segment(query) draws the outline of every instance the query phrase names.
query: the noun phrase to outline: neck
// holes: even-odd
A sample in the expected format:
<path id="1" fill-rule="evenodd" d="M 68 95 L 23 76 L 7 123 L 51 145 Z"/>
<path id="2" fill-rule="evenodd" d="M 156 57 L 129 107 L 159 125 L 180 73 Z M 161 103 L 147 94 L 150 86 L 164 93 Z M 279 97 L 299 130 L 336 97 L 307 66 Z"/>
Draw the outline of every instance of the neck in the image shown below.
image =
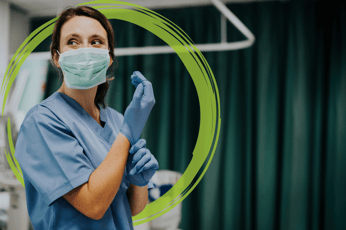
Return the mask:
<path id="1" fill-rule="evenodd" d="M 69 89 L 66 85 L 64 81 L 63 83 L 59 89 L 58 92 L 62 93 L 72 98 L 78 102 L 84 109 L 87 112 L 98 122 L 99 122 L 99 117 L 100 112 L 94 102 L 96 95 L 97 90 L 97 86 L 93 87 L 94 88 L 84 90 L 80 89 Z"/>

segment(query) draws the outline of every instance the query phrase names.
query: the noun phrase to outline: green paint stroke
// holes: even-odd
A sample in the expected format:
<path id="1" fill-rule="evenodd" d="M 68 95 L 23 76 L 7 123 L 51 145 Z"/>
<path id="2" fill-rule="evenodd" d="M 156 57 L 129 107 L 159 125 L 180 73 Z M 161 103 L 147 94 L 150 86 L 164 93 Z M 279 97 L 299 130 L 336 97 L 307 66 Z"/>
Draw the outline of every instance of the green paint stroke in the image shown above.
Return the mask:
<path id="1" fill-rule="evenodd" d="M 14 155 L 15 153 L 15 151 L 12 139 L 11 131 L 10 118 L 8 118 L 7 130 L 9 143 L 12 159 L 9 153 L 5 150 L 6 157 L 9 164 L 16 177 L 23 186 L 24 187 L 25 187 L 24 183 L 23 174 L 19 165 L 19 164 Z M 14 163 L 13 164 L 12 157 L 14 159 Z"/>
<path id="2" fill-rule="evenodd" d="M 9 92 L 14 81 L 19 71 L 21 66 L 33 50 L 44 40 L 53 33 L 54 23 L 46 28 L 40 33 L 35 36 L 24 48 L 20 54 L 16 57 L 11 59 L 15 60 L 14 59 L 18 60 L 16 64 L 12 66 L 11 70 L 14 66 L 14 70 L 8 78 L 9 79 L 5 89 L 5 95 L 3 101 L 2 113 L 4 113 L 5 105 Z M 10 67 L 11 63 L 12 64 L 11 62 L 7 69 L 8 71 Z"/>
<path id="3" fill-rule="evenodd" d="M 10 118 L 8 118 L 7 129 L 9 143 L 10 149 L 12 156 L 14 159 L 15 164 L 19 171 L 21 175 L 23 174 L 20 167 L 19 163 L 14 156 L 15 152 L 15 150 L 12 139 L 11 130 L 10 122 Z"/>
<path id="4" fill-rule="evenodd" d="M 84 3 L 77 5 L 88 5 L 97 9 L 109 19 L 113 19 L 122 20 L 139 26 L 154 34 L 168 44 L 176 53 L 184 64 L 194 83 L 197 91 L 200 105 L 200 125 L 199 132 L 192 159 L 181 178 L 170 190 L 157 200 L 147 205 L 144 210 L 133 218 L 134 225 L 143 224 L 160 216 L 169 211 L 181 202 L 188 196 L 201 180 L 209 166 L 215 152 L 221 126 L 219 93 L 214 76 L 205 58 L 185 32 L 172 22 L 155 12 L 144 7 L 130 3 L 110 0 L 99 0 Z M 22 63 L 34 49 L 39 44 L 46 38 L 52 34 L 54 24 L 58 17 L 57 17 L 33 32 L 25 41 L 17 51 L 15 55 L 12 59 L 5 75 L 9 72 L 9 76 L 3 82 L 2 88 L 5 87 L 5 95 L 3 106 L 3 111 L 9 91 Z M 15 166 L 8 153 L 6 156 L 13 171 L 18 179 L 24 186 L 22 174 L 19 165 L 14 156 L 14 149 L 10 133 L 9 136 L 11 151 Z M 13 60 L 20 60 L 15 65 Z M 10 121 L 8 121 L 8 129 L 10 129 Z M 5 82 L 9 83 L 4 86 Z"/>
<path id="5" fill-rule="evenodd" d="M 26 47 L 30 40 L 34 37 L 46 27 L 54 22 L 59 18 L 57 17 L 42 25 L 31 33 L 20 46 L 17 50 L 16 52 L 11 59 L 7 69 L 5 73 L 0 91 L 2 94 L 3 92 L 4 86 L 8 85 L 7 84 L 6 82 L 7 82 L 12 74 L 13 69 L 18 63 L 20 59 L 25 53 L 27 49 L 27 47 Z M 16 75 L 11 76 L 15 78 Z M 5 99 L 4 102 L 5 104 Z"/>

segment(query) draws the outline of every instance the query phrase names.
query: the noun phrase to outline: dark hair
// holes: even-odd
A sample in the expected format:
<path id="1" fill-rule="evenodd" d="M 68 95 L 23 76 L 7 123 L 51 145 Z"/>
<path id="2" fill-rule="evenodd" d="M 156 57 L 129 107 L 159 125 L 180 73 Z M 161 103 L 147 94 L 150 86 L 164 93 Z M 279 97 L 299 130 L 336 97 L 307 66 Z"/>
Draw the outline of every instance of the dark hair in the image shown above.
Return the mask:
<path id="1" fill-rule="evenodd" d="M 100 23 L 104 28 L 106 30 L 107 34 L 109 49 L 109 53 L 113 60 L 112 67 L 116 59 L 114 53 L 115 42 L 114 37 L 114 33 L 111 25 L 109 21 L 103 14 L 96 10 L 90 7 L 86 6 L 79 6 L 76 8 L 69 8 L 63 11 L 58 19 L 55 24 L 52 36 L 52 43 L 50 47 L 51 56 L 53 60 L 56 54 L 57 55 L 56 51 L 60 49 L 60 43 L 61 29 L 64 24 L 72 18 L 76 16 L 86 16 L 94 19 L 100 22 Z M 94 102 L 97 107 L 99 103 L 105 108 L 105 97 L 109 87 L 109 83 L 106 81 L 105 83 L 98 85 L 96 96 Z M 63 76 L 62 72 L 60 68 L 58 69 L 60 76 Z M 53 61 L 54 67 L 55 65 Z"/>

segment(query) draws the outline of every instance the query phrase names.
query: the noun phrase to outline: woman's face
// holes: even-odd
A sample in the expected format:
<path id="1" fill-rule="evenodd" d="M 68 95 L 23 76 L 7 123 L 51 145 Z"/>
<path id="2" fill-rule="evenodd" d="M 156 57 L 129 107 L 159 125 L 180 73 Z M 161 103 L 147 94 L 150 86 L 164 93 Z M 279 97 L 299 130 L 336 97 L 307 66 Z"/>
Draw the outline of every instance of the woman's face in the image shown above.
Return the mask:
<path id="1" fill-rule="evenodd" d="M 107 34 L 106 30 L 103 27 L 100 22 L 92 18 L 84 16 L 75 16 L 69 20 L 62 26 L 60 36 L 60 44 L 59 53 L 61 54 L 67 51 L 76 49 L 81 48 L 94 48 L 109 49 Z M 58 54 L 55 59 L 55 63 L 59 68 L 58 58 Z M 112 56 L 111 61 L 110 66 L 112 63 Z"/>

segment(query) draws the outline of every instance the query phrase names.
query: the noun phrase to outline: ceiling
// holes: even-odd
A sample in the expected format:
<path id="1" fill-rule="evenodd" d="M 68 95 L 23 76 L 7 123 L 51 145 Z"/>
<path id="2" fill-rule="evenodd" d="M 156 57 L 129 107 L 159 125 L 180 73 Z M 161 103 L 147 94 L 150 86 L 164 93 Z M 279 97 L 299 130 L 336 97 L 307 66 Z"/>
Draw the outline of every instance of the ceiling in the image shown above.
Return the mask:
<path id="1" fill-rule="evenodd" d="M 67 7 L 76 5 L 80 3 L 86 2 L 89 0 L 4 0 L 15 6 L 28 13 L 30 17 L 44 17 L 55 16 Z M 129 2 L 152 9 L 167 8 L 173 8 L 195 6 L 211 5 L 210 0 L 124 0 L 122 1 Z M 271 0 L 222 0 L 222 2 L 227 3 L 238 3 L 261 2 L 266 2 Z M 275 0 L 278 1 L 285 1 L 283 0 Z"/>

